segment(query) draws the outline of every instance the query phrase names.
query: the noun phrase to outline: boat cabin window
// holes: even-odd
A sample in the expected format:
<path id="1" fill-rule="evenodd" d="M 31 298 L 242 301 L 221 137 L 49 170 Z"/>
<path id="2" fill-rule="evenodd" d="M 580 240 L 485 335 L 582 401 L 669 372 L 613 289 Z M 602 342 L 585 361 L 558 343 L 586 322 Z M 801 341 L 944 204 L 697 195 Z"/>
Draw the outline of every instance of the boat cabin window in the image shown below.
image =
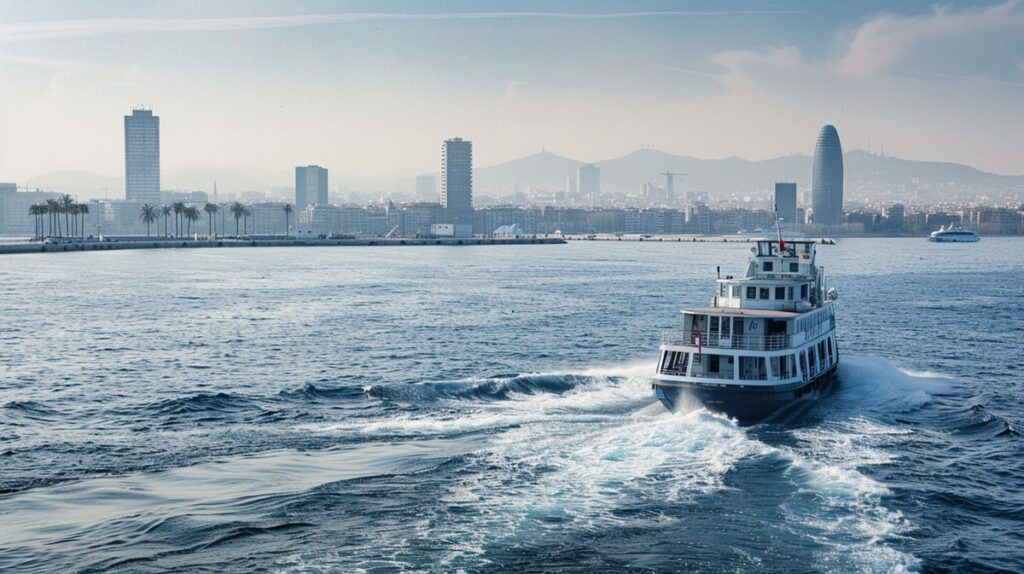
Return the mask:
<path id="1" fill-rule="evenodd" d="M 797 262 L 790 262 L 789 266 L 790 270 L 791 273 L 795 273 L 799 272 L 799 263 Z"/>
<path id="2" fill-rule="evenodd" d="M 754 287 L 750 287 L 748 286 L 746 290 L 746 298 L 749 299 L 755 299 L 756 297 L 756 288 Z"/>
<path id="3" fill-rule="evenodd" d="M 830 364 L 834 363 L 834 356 L 832 339 L 830 336 L 827 340 L 828 355 Z"/>
<path id="4" fill-rule="evenodd" d="M 787 299 L 789 300 L 793 300 L 793 295 L 794 291 L 792 286 L 790 286 L 786 289 L 788 289 L 788 295 Z"/>
<path id="5" fill-rule="evenodd" d="M 808 285 L 806 284 L 802 284 L 801 287 L 801 298 L 802 300 L 806 300 L 808 296 Z"/>
<path id="6" fill-rule="evenodd" d="M 733 378 L 733 357 L 730 355 L 722 355 L 707 353 L 692 355 L 692 363 L 691 376 L 696 377 L 731 379 Z"/>
<path id="7" fill-rule="evenodd" d="M 741 356 L 739 365 L 740 369 L 740 379 L 745 380 L 767 380 L 766 361 L 764 357 L 755 357 Z"/>
<path id="8" fill-rule="evenodd" d="M 822 363 L 822 367 L 824 368 L 826 361 L 826 352 L 825 341 L 820 341 L 818 345 L 818 350 L 819 362 Z"/>
<path id="9" fill-rule="evenodd" d="M 710 316 L 710 324 L 709 333 L 717 333 L 719 329 L 720 318 L 717 316 Z"/>
<path id="10" fill-rule="evenodd" d="M 801 351 L 799 355 L 800 371 L 806 375 L 808 373 L 807 366 L 806 355 L 804 351 Z"/>
<path id="11" fill-rule="evenodd" d="M 775 299 L 778 300 L 783 300 L 786 298 L 785 295 L 785 287 L 776 287 L 775 290 Z"/>
<path id="12" fill-rule="evenodd" d="M 661 373 L 679 376 L 686 376 L 689 353 L 677 351 L 666 351 L 662 364 Z"/>
<path id="13" fill-rule="evenodd" d="M 769 272 L 773 271 L 773 262 L 769 261 L 765 261 L 761 264 L 764 272 Z"/>
<path id="14" fill-rule="evenodd" d="M 732 298 L 736 299 L 740 299 L 741 297 L 741 287 L 737 285 L 733 285 L 735 286 L 732 286 Z"/>
<path id="15" fill-rule="evenodd" d="M 761 299 L 766 300 L 770 298 L 769 292 L 769 288 L 767 287 L 762 287 L 758 289 L 760 290 L 759 297 Z"/>

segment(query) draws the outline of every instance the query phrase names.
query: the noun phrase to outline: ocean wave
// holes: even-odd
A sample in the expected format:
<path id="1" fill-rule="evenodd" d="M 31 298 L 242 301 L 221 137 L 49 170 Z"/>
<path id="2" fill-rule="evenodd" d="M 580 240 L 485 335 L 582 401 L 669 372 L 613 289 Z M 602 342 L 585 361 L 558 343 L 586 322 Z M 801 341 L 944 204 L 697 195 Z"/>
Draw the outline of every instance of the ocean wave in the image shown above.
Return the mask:
<path id="1" fill-rule="evenodd" d="M 839 365 L 839 392 L 835 396 L 856 398 L 857 408 L 867 408 L 872 410 L 896 414 L 914 412 L 931 403 L 936 395 L 949 395 L 952 391 L 954 382 L 952 378 L 944 375 L 927 372 L 917 372 L 900 368 L 889 360 L 878 356 L 844 355 Z"/>

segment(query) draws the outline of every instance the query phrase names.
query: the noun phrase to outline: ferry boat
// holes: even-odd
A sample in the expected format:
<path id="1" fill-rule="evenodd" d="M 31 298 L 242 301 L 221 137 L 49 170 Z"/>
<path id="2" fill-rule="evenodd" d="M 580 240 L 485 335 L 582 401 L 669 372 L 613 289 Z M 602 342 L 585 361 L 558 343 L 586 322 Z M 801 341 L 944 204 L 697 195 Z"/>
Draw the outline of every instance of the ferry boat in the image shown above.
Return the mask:
<path id="1" fill-rule="evenodd" d="M 980 237 L 973 231 L 964 228 L 957 224 L 952 224 L 947 227 L 944 226 L 930 234 L 929 240 L 935 242 L 976 242 L 980 241 Z"/>
<path id="2" fill-rule="evenodd" d="M 757 421 L 796 401 L 817 397 L 835 381 L 839 360 L 833 304 L 838 295 L 834 288 L 826 289 L 823 268 L 816 265 L 815 240 L 784 241 L 781 236 L 777 239 L 756 240 L 744 277 L 718 277 L 716 294 L 708 307 L 683 309 L 681 327 L 663 333 L 658 366 L 653 385 L 657 397 L 670 411 L 684 410 L 701 405 L 744 422 Z"/>

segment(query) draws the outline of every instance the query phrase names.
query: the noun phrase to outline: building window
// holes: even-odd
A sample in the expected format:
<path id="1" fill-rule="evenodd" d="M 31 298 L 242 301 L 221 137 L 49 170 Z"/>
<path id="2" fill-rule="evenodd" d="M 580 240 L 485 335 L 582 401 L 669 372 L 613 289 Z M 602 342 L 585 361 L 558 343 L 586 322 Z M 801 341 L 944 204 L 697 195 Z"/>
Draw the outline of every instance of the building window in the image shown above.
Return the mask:
<path id="1" fill-rule="evenodd" d="M 763 271 L 765 272 L 769 272 L 773 271 L 773 262 L 769 261 L 765 261 L 762 263 Z"/>
<path id="2" fill-rule="evenodd" d="M 746 298 L 749 299 L 755 299 L 756 297 L 756 288 L 754 287 L 747 287 L 746 294 Z"/>
<path id="3" fill-rule="evenodd" d="M 784 300 L 785 298 L 785 287 L 776 287 L 775 290 L 775 299 L 778 300 Z"/>
<path id="4" fill-rule="evenodd" d="M 795 262 L 792 262 L 788 265 L 790 265 L 790 272 L 793 273 L 798 273 L 799 271 L 799 263 Z"/>
<path id="5" fill-rule="evenodd" d="M 758 290 L 760 291 L 759 295 L 759 299 L 766 300 L 770 299 L 770 291 L 768 287 L 762 287 Z"/>

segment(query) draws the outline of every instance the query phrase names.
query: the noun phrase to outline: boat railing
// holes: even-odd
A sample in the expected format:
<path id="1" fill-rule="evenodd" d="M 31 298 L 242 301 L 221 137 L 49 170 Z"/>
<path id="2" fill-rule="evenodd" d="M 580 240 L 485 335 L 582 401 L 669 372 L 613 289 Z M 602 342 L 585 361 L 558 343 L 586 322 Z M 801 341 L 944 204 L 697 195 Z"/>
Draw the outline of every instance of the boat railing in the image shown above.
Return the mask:
<path id="1" fill-rule="evenodd" d="M 717 372 L 719 373 L 708 372 L 702 373 L 694 372 L 689 375 L 693 378 L 720 379 L 730 380 L 734 378 L 734 374 L 731 372 Z"/>
<path id="2" fill-rule="evenodd" d="M 790 347 L 790 336 L 786 334 L 763 335 L 735 334 L 727 336 L 712 333 L 700 332 L 700 346 L 713 349 L 731 349 L 768 351 L 785 349 Z M 662 336 L 662 345 L 697 346 L 698 331 L 663 331 Z"/>

